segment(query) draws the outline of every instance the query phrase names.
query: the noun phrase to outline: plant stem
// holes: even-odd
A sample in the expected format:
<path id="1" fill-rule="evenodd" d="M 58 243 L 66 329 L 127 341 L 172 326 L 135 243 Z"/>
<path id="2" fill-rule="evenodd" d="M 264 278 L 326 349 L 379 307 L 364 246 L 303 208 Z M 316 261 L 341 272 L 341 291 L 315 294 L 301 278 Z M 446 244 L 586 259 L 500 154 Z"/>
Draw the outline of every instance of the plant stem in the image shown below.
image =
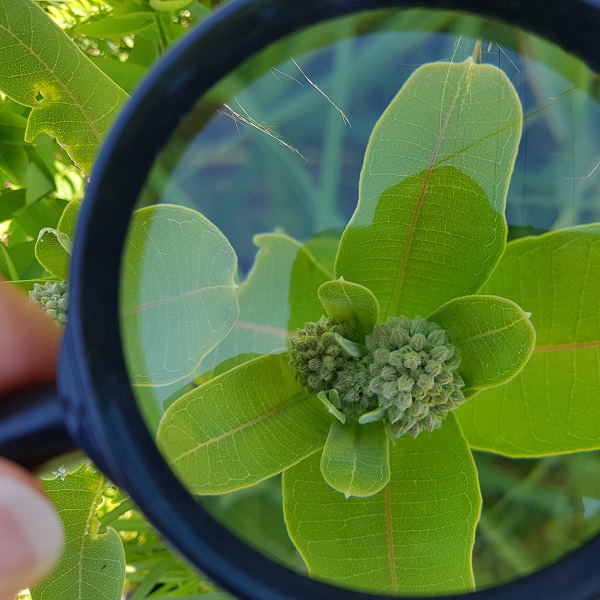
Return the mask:
<path id="1" fill-rule="evenodd" d="M 164 25 L 161 14 L 156 14 L 156 22 L 157 30 L 159 38 L 159 46 L 161 54 L 165 52 L 169 45 L 169 42 Z"/>
<path id="2" fill-rule="evenodd" d="M 559 455 L 554 457 L 548 457 L 543 459 L 531 470 L 527 476 L 511 489 L 501 498 L 490 507 L 488 511 L 489 515 L 497 516 L 501 512 L 507 508 L 510 503 L 517 497 L 541 481 L 545 477 L 549 470 L 557 464 L 561 458 Z"/>
<path id="3" fill-rule="evenodd" d="M 134 502 L 129 497 L 108 513 L 102 518 L 102 526 L 105 527 L 113 523 L 121 516 L 126 512 L 135 508 Z"/>
<path id="4" fill-rule="evenodd" d="M 340 183 L 342 176 L 343 144 L 346 130 L 349 126 L 337 111 L 331 110 L 329 114 L 325 133 L 321 174 L 321 185 L 319 191 L 319 200 L 315 205 L 315 222 L 316 230 L 319 231 L 338 226 L 343 223 L 337 206 L 340 193 Z M 329 84 L 336 93 L 336 100 L 342 109 L 346 106 L 353 84 L 350 67 L 353 56 L 351 41 L 345 40 L 337 43 L 334 49 L 335 61 L 334 70 L 334 76 Z"/>
<path id="5" fill-rule="evenodd" d="M 477 63 L 481 63 L 482 61 L 482 39 L 478 37 L 475 41 L 472 56 L 474 62 Z"/>

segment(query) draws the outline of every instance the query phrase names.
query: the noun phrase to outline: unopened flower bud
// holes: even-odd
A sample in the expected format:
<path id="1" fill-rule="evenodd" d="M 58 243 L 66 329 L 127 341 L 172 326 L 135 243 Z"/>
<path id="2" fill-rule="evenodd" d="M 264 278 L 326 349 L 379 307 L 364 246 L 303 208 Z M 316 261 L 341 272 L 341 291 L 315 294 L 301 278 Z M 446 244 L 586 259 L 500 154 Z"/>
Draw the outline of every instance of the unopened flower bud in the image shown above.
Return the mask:
<path id="1" fill-rule="evenodd" d="M 437 325 L 419 317 L 412 319 L 403 316 L 391 317 L 384 323 L 375 326 L 372 334 L 367 336 L 365 342 L 371 354 L 369 369 L 372 377 L 368 387 L 378 399 L 380 409 L 385 409 L 385 417 L 391 425 L 393 434 L 397 437 L 408 433 L 414 437 L 422 430 L 431 430 L 439 427 L 446 414 L 464 402 L 462 391 L 465 382 L 455 372 L 461 362 L 453 347 L 448 341 L 447 333 Z"/>
<path id="2" fill-rule="evenodd" d="M 29 293 L 29 299 L 42 307 L 48 315 L 52 317 L 55 322 L 62 326 L 66 326 L 67 317 L 68 295 L 69 297 L 67 281 L 54 282 L 48 281 L 42 285 L 38 283 L 34 283 L 34 288 Z"/>

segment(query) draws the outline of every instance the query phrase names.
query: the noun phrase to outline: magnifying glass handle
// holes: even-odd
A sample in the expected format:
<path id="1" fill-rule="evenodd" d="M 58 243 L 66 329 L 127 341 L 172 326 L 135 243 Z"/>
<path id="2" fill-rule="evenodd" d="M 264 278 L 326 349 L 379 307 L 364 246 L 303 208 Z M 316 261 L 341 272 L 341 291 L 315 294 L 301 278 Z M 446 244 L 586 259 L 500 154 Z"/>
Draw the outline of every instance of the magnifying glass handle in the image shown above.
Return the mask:
<path id="1" fill-rule="evenodd" d="M 30 470 L 33 470 L 54 458 L 75 450 L 75 447 L 66 430 L 60 412 L 55 384 L 50 384 L 41 387 L 25 390 L 0 399 L 0 456 L 10 459 Z"/>

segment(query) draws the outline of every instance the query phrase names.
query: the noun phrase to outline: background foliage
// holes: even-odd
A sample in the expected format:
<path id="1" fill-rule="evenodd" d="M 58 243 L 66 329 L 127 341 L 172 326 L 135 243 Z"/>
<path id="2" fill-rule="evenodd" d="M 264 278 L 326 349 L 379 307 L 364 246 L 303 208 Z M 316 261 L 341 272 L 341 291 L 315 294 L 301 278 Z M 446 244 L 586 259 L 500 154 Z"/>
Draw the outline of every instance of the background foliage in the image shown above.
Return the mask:
<path id="1" fill-rule="evenodd" d="M 94 157 L 121 104 L 160 55 L 180 36 L 209 15 L 219 0 L 183 2 L 149 0 L 1 0 L 0 15 L 0 275 L 28 290 L 36 282 L 64 277 L 69 245 L 60 234 L 72 237 L 77 204 L 83 195 Z M 45 474 L 44 485 L 61 509 L 69 537 L 67 557 L 48 580 L 31 591 L 33 600 L 98 599 L 97 589 L 111 590 L 106 600 L 119 600 L 122 582 L 130 600 L 180 598 L 214 600 L 225 596 L 175 557 L 127 498 L 102 478 L 89 464 L 57 465 Z M 598 468 L 598 452 L 536 459 L 510 460 L 501 456 L 475 451 L 475 460 L 484 496 L 484 509 L 478 526 L 474 565 L 478 587 L 514 578 L 540 567 L 590 537 L 600 526 L 600 486 L 594 476 Z M 591 139 L 585 135 L 594 121 L 574 94 L 567 101 L 546 106 L 546 98 L 557 96 L 552 73 L 542 70 L 521 73 L 518 88 L 528 120 L 536 125 L 529 130 L 528 144 L 543 146 L 549 156 L 547 163 L 521 162 L 516 172 L 528 171 L 510 190 L 507 213 L 511 226 L 510 237 L 533 232 L 528 226 L 549 229 L 600 219 L 596 178 L 584 176 L 595 168 L 598 148 L 579 146 L 578 171 L 556 180 L 553 173 L 562 172 L 576 154 L 570 144 Z M 284 528 L 279 481 L 273 477 L 252 489 L 207 499 L 207 504 L 242 536 L 276 558 L 302 571 L 303 565 Z M 348 170 L 356 171 L 356 164 L 344 164 L 333 142 L 343 135 L 343 123 L 337 114 L 326 127 L 332 143 L 322 161 L 318 187 L 300 190 L 323 209 L 315 214 L 327 224 L 336 220 L 336 189 L 357 187 Z M 571 85 L 597 97 L 598 85 L 570 58 L 504 29 L 496 37 L 504 46 L 552 66 Z M 293 262 L 302 251 L 281 233 L 266 233 L 259 242 L 258 276 L 244 286 L 246 296 L 261 292 L 261 273 L 276 267 L 285 269 L 283 256 Z M 335 99 L 342 107 L 354 90 L 345 70 L 353 60 L 347 47 L 341 45 L 334 61 L 338 84 Z M 433 30 L 469 32 L 469 22 L 455 23 L 445 15 L 419 22 Z M 252 162 L 247 169 L 231 168 L 224 159 L 224 169 L 230 168 L 232 186 L 248 185 L 239 180 L 261 170 Z M 287 153 L 282 153 L 281 179 L 309 181 L 294 177 Z M 85 564 L 92 579 L 83 583 L 73 565 Z M 249 221 L 249 212 L 239 198 L 239 221 Z M 252 302 L 241 303 L 242 315 L 252 311 Z M 415 53 L 414 63 L 424 62 L 428 57 Z M 290 120 L 303 117 L 289 109 Z M 218 347 L 229 358 L 227 343 Z M 47 247 L 37 244 L 41 231 Z M 226 340 L 232 347 L 241 342 L 234 338 Z M 44 43 L 54 50 L 39 52 Z M 311 111 L 311 105 L 306 102 L 300 109 Z M 62 579 L 65 588 L 53 587 Z"/>

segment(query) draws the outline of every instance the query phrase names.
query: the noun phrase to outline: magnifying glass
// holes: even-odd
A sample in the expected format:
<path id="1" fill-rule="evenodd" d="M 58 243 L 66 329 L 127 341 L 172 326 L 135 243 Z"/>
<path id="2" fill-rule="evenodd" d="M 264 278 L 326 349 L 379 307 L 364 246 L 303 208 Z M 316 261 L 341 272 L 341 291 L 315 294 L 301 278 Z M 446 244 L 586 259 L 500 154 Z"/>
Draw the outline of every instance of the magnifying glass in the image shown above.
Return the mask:
<path id="1" fill-rule="evenodd" d="M 233 1 L 192 32 L 161 61 L 126 105 L 97 161 L 79 219 L 71 269 L 69 318 L 61 353 L 57 390 L 37 389 L 2 405 L 2 453 L 32 468 L 71 449 L 81 448 L 111 480 L 128 491 L 147 517 L 184 557 L 239 598 L 304 598 L 435 597 L 592 599 L 598 596 L 597 536 L 576 549 L 566 545 L 549 567 L 541 559 L 526 576 L 502 567 L 489 518 L 515 505 L 498 500 L 502 487 L 523 490 L 545 455 L 566 455 L 561 466 L 571 472 L 581 458 L 594 473 L 595 365 L 594 256 L 598 204 L 595 192 L 598 159 L 597 46 L 600 21 L 597 3 L 583 0 L 559 3 L 349 1 L 294 3 L 281 0 Z M 270 493 L 286 513 L 272 515 L 288 535 L 289 557 L 246 530 L 230 506 L 254 506 Z M 530 528 L 542 509 L 525 492 L 519 505 Z M 577 512 L 593 524 L 594 496 L 581 491 Z M 545 497 L 562 483 L 560 475 L 544 467 Z M 549 529 L 539 526 L 526 541 L 545 544 Z"/>

